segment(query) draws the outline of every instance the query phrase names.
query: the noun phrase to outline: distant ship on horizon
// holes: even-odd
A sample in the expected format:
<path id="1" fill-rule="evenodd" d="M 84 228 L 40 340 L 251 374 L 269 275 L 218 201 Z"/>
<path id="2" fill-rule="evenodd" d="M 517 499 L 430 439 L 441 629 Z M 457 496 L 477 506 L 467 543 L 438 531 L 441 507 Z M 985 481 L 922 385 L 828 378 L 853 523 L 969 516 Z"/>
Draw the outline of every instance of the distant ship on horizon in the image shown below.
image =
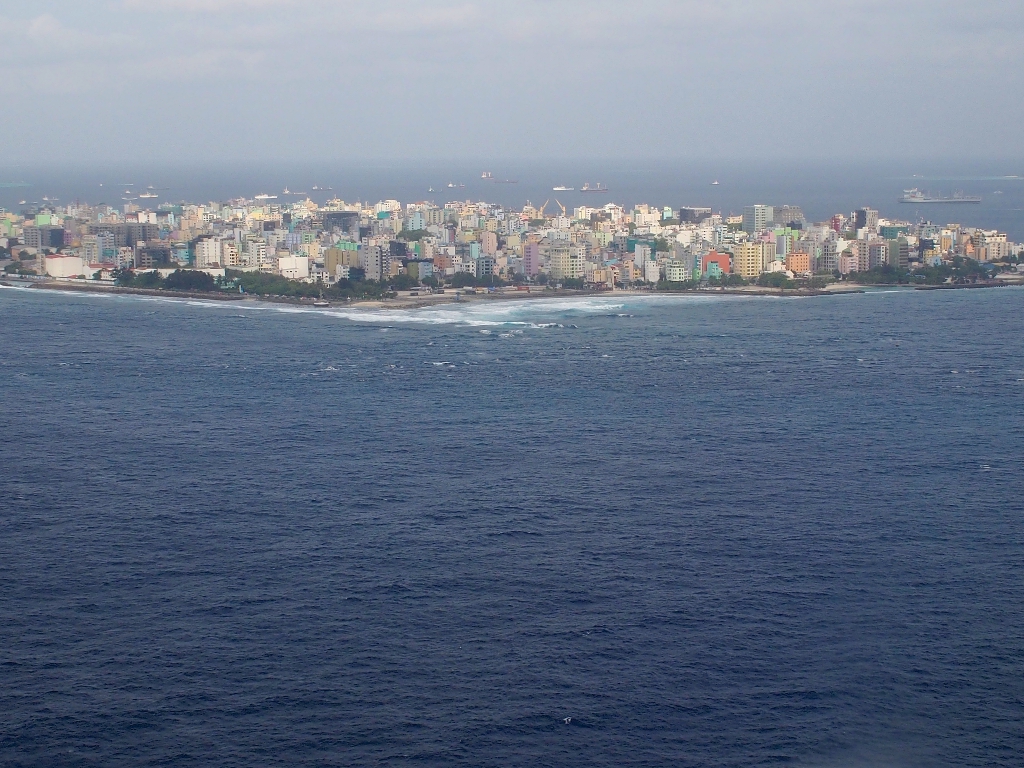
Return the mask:
<path id="1" fill-rule="evenodd" d="M 569 187 L 562 185 L 563 186 L 559 186 L 553 187 L 553 191 L 575 191 L 573 187 Z"/>
<path id="2" fill-rule="evenodd" d="M 904 190 L 904 195 L 900 198 L 899 202 L 912 204 L 925 203 L 970 203 L 975 204 L 983 202 L 981 196 L 969 196 L 957 191 L 954 195 L 947 197 L 934 196 L 915 188 L 912 189 Z"/>
<path id="3" fill-rule="evenodd" d="M 589 183 L 585 183 L 581 189 L 580 192 L 599 193 L 606 193 L 609 191 L 607 187 L 603 187 L 601 183 L 597 183 L 597 185 L 592 187 Z"/>

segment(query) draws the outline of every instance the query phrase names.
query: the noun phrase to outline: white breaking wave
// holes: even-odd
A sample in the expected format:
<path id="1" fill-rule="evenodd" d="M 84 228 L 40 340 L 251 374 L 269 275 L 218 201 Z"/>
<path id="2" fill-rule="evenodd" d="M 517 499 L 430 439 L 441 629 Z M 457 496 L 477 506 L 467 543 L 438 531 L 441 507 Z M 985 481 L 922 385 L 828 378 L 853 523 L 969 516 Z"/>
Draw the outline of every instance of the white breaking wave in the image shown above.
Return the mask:
<path id="1" fill-rule="evenodd" d="M 68 291 L 65 296 L 133 301 L 182 304 L 190 307 L 250 312 L 254 311 L 312 315 L 354 322 L 386 326 L 405 325 L 457 325 L 485 328 L 515 327 L 530 328 L 554 328 L 571 326 L 571 316 L 604 315 L 629 319 L 633 315 L 622 310 L 633 307 L 696 302 L 701 303 L 725 301 L 735 297 L 685 294 L 640 294 L 551 298 L 487 299 L 451 303 L 415 308 L 375 308 L 341 307 L 325 309 L 263 302 L 258 300 L 226 301 L 167 296 Z"/>
<path id="2" fill-rule="evenodd" d="M 721 301 L 730 297 L 692 296 L 639 296 L 631 296 L 562 298 L 556 299 L 484 300 L 408 309 L 363 309 L 359 308 L 322 310 L 299 308 L 286 308 L 292 312 L 317 312 L 329 316 L 357 322 L 380 324 L 462 325 L 480 327 L 495 327 L 518 326 L 535 328 L 558 327 L 560 319 L 576 314 L 585 315 L 612 314 L 622 316 L 621 310 L 630 304 L 675 303 L 681 301 Z"/>

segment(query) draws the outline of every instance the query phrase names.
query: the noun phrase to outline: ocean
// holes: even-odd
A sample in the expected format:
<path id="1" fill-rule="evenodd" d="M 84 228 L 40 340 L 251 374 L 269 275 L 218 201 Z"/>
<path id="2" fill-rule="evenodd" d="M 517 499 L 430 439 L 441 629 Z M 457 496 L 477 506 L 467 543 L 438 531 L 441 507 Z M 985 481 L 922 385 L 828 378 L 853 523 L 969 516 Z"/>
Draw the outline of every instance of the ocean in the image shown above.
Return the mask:
<path id="1" fill-rule="evenodd" d="M 1020 496 L 1024 384 L 1023 290 L 879 291 L 834 297 L 620 296 L 493 302 L 394 312 L 314 311 L 280 305 L 172 300 L 0 288 L 0 764 L 7 766 L 804 766 L 811 768 L 1016 766 L 1024 753 L 1024 507 Z"/>
<path id="2" fill-rule="evenodd" d="M 488 201 L 519 209 L 529 201 L 538 207 L 547 202 L 547 214 L 556 214 L 560 203 L 570 212 L 577 206 L 599 207 L 611 202 L 631 208 L 644 203 L 661 207 L 706 206 L 726 215 L 742 213 L 744 205 L 800 205 L 811 221 L 822 221 L 866 206 L 878 209 L 883 217 L 995 229 L 1007 233 L 1014 242 L 1024 241 L 1024 160 L 963 163 L 910 161 L 900 163 L 665 161 L 533 161 L 482 160 L 476 163 L 432 161 L 281 163 L 254 160 L 251 164 L 189 165 L 127 164 L 32 167 L 0 166 L 0 206 L 12 211 L 48 204 L 44 197 L 59 206 L 75 201 L 123 206 L 127 197 L 144 207 L 154 208 L 162 202 L 207 202 L 270 193 L 278 204 L 308 197 L 321 204 L 336 196 L 349 202 L 394 199 L 404 202 Z M 981 204 L 901 204 L 903 190 L 916 187 L 933 194 L 949 196 L 958 191 L 982 197 Z M 609 193 L 581 193 L 586 183 L 608 187 Z M 488 171 L 498 182 L 515 181 L 512 185 L 480 179 Z M 156 199 L 137 198 L 151 186 Z M 573 187 L 573 191 L 553 191 L 556 186 Z M 23 182 L 26 186 L 3 186 Z"/>

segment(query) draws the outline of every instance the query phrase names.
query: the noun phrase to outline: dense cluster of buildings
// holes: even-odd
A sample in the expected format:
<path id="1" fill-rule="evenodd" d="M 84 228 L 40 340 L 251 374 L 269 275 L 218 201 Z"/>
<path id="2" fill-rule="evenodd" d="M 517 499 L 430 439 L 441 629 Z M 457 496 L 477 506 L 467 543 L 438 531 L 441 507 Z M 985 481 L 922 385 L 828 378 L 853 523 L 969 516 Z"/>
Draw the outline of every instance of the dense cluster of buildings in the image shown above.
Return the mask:
<path id="1" fill-rule="evenodd" d="M 263 197 L 202 205 L 168 203 L 146 211 L 131 202 L 122 207 L 77 205 L 14 214 L 0 210 L 0 244 L 38 274 L 63 277 L 107 278 L 119 269 L 170 270 L 185 267 L 222 275 L 226 269 L 273 273 L 289 279 L 331 284 L 342 279 L 390 280 L 404 274 L 419 282 L 444 282 L 463 272 L 484 280 L 495 278 L 555 283 L 571 281 L 601 288 L 640 283 L 714 281 L 733 274 L 747 280 L 778 271 L 796 278 L 820 273 L 853 273 L 887 265 L 899 270 L 942 263 L 958 256 L 998 263 L 1022 253 L 1004 234 L 951 224 L 914 223 L 883 218 L 868 207 L 818 223 L 808 222 L 799 206 L 751 205 L 738 216 L 724 216 L 702 207 L 663 208 L 640 204 L 628 210 L 616 204 L 551 211 L 528 204 L 518 211 L 483 202 L 409 203 L 387 200 L 374 204 L 348 203 L 335 199 L 321 206 L 308 199 L 285 203 Z"/>

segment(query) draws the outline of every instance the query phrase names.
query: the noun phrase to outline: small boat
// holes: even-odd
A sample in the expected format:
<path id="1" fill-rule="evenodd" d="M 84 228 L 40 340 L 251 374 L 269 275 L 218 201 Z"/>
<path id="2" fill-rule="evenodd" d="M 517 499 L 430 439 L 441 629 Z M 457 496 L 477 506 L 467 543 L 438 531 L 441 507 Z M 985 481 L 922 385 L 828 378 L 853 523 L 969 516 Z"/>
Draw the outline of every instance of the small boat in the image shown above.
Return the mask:
<path id="1" fill-rule="evenodd" d="M 560 186 L 553 187 L 553 191 L 575 191 L 573 187 L 570 187 L 562 185 Z"/>
<path id="2" fill-rule="evenodd" d="M 313 302 L 313 307 L 330 307 L 330 303 L 325 300 L 318 300 Z"/>
<path id="3" fill-rule="evenodd" d="M 719 185 L 719 181 L 717 179 L 710 184 L 714 186 Z"/>

